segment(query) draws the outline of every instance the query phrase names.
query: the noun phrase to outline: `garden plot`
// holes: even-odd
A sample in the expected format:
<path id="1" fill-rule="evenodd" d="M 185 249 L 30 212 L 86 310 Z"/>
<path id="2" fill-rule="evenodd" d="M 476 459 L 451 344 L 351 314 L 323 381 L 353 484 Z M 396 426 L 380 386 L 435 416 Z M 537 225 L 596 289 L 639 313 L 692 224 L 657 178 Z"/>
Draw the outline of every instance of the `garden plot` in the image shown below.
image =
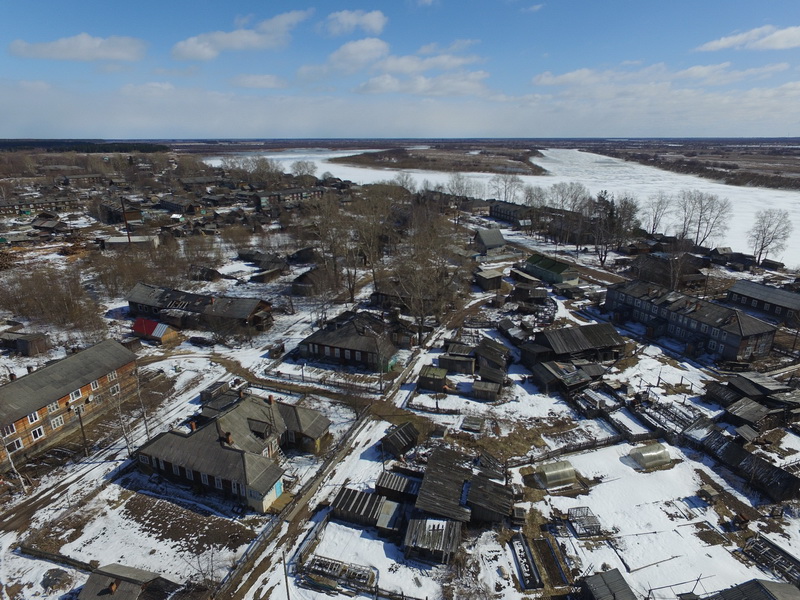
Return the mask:
<path id="1" fill-rule="evenodd" d="M 675 587 L 675 593 L 690 591 L 697 577 L 714 575 L 701 581 L 704 592 L 726 588 L 752 577 L 764 577 L 764 573 L 754 567 L 746 566 L 731 554 L 737 548 L 734 544 L 726 545 L 718 529 L 718 516 L 713 509 L 698 498 L 697 493 L 703 482 L 695 469 L 700 469 L 727 491 L 733 491 L 704 464 L 692 461 L 678 448 L 669 448 L 670 454 L 680 460 L 670 468 L 645 473 L 634 469 L 632 460 L 628 456 L 632 447 L 629 443 L 569 456 L 569 460 L 578 472 L 587 479 L 600 478 L 601 482 L 590 487 L 588 494 L 576 498 L 550 497 L 534 506 L 547 516 L 552 516 L 555 511 L 566 514 L 570 508 L 587 505 L 599 519 L 603 531 L 610 535 L 605 541 L 562 538 L 573 567 L 581 571 L 590 568 L 619 568 L 636 593 L 645 596 L 650 588 L 692 581 L 682 587 Z"/>

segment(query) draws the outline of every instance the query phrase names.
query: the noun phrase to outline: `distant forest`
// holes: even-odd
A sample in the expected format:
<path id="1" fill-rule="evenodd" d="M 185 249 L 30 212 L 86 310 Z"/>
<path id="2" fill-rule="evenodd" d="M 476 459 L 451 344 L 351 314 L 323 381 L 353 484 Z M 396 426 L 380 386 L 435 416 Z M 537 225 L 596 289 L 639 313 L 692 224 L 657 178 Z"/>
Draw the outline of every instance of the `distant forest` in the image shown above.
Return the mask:
<path id="1" fill-rule="evenodd" d="M 170 151 L 170 146 L 148 142 L 136 142 L 132 141 L 116 142 L 105 142 L 101 140 L 68 140 L 18 139 L 16 140 L 0 140 L 0 151 L 9 151 L 32 150 L 50 152 L 110 153 L 138 152 L 145 153 L 166 152 Z"/>

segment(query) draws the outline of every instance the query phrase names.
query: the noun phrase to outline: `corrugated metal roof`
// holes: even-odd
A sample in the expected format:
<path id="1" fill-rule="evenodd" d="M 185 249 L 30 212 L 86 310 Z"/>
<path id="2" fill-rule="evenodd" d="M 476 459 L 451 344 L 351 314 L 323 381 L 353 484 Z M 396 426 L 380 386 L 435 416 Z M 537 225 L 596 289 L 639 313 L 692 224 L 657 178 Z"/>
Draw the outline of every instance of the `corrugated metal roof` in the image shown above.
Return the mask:
<path id="1" fill-rule="evenodd" d="M 115 340 L 106 340 L 96 345 L 51 364 L 0 387 L 0 424 L 9 424 L 63 397 L 67 396 L 74 391 L 136 360 L 136 355 Z"/>
<path id="2" fill-rule="evenodd" d="M 637 598 L 617 568 L 611 570 L 599 573 L 586 578 L 585 585 L 591 595 L 592 600 L 637 600 Z"/>

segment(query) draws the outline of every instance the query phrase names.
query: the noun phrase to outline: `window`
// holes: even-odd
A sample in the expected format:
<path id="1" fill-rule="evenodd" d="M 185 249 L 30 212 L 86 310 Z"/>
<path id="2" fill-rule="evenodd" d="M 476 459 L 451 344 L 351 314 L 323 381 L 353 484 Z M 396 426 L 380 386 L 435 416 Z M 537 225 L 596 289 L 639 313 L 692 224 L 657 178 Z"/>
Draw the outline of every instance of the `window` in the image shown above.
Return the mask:
<path id="1" fill-rule="evenodd" d="M 55 412 L 59 409 L 59 405 L 57 400 L 56 402 L 50 403 L 47 407 L 49 413 Z"/>
<path id="2" fill-rule="evenodd" d="M 709 342 L 709 347 L 712 351 L 716 349 L 717 345 L 716 341 L 713 341 L 713 340 Z"/>
<path id="3" fill-rule="evenodd" d="M 746 304 L 747 302 L 747 298 L 743 296 L 740 299 L 740 300 L 742 304 Z"/>
<path id="4" fill-rule="evenodd" d="M 70 401 L 75 401 L 81 398 L 82 397 L 82 393 L 80 389 L 78 389 L 70 393 Z"/>
<path id="5" fill-rule="evenodd" d="M 195 480 L 194 479 L 193 472 L 192 470 L 187 468 L 186 470 L 185 468 L 186 474 L 186 478 L 191 481 Z"/>
<path id="6" fill-rule="evenodd" d="M 205 473 L 201 473 L 201 481 L 203 485 L 209 485 L 208 475 Z"/>
<path id="7" fill-rule="evenodd" d="M 17 438 L 12 441 L 5 446 L 9 454 L 14 452 L 22 448 L 23 446 L 21 439 Z"/>
<path id="8" fill-rule="evenodd" d="M 344 352 L 344 358 L 348 360 L 351 358 L 351 352 L 349 349 L 345 349 Z"/>
<path id="9" fill-rule="evenodd" d="M 335 349 L 334 347 L 334 357 L 336 358 L 340 358 L 340 348 L 336 347 Z"/>
<path id="10" fill-rule="evenodd" d="M 31 436 L 33 440 L 37 440 L 44 437 L 44 430 L 41 426 L 31 431 Z"/>
<path id="11" fill-rule="evenodd" d="M 357 361 L 361 361 L 361 352 L 359 351 L 354 351 L 354 359 Z"/>
<path id="12" fill-rule="evenodd" d="M 164 471 L 165 469 L 165 465 L 163 460 L 159 458 L 158 459 L 158 466 L 160 470 Z"/>
<path id="13" fill-rule="evenodd" d="M 641 306 L 641 301 L 640 299 L 636 299 L 634 304 L 637 308 Z"/>
<path id="14" fill-rule="evenodd" d="M 109 391 L 112 395 L 116 395 L 120 393 L 120 388 L 119 384 L 114 384 L 109 390 Z"/>
<path id="15" fill-rule="evenodd" d="M 215 477 L 215 486 L 216 488 L 221 490 L 223 489 L 223 485 L 222 480 L 220 477 Z"/>
<path id="16" fill-rule="evenodd" d="M 91 389 L 92 391 L 96 391 L 100 386 L 99 382 L 96 380 L 95 380 L 91 382 Z"/>
<path id="17" fill-rule="evenodd" d="M 739 301 L 738 300 L 738 294 L 736 293 L 732 293 L 732 297 L 731 297 L 733 302 Z"/>
<path id="18" fill-rule="evenodd" d="M 727 336 L 727 332 L 726 331 L 722 331 L 721 335 L 721 339 L 724 340 L 725 340 Z"/>
<path id="19" fill-rule="evenodd" d="M 256 491 L 251 489 L 248 493 L 249 497 L 255 499 L 261 499 L 261 495 L 257 492 Z"/>
<path id="20" fill-rule="evenodd" d="M 752 307 L 757 307 L 758 303 L 758 300 L 756 299 L 752 299 L 751 304 Z"/>
<path id="21" fill-rule="evenodd" d="M 144 464 L 148 465 L 150 464 L 149 457 L 145 455 L 141 454 L 139 456 L 139 461 Z"/>
<path id="22" fill-rule="evenodd" d="M 674 333 L 675 329 L 674 325 L 672 324 L 671 323 L 668 327 L 668 330 L 670 334 Z"/>
<path id="23" fill-rule="evenodd" d="M 50 427 L 54 430 L 59 428 L 63 426 L 64 424 L 64 419 L 63 415 L 58 415 L 60 416 L 55 417 L 50 420 Z"/>
<path id="24" fill-rule="evenodd" d="M 2 433 L 3 437 L 6 437 L 11 435 L 15 433 L 16 431 L 15 425 L 13 423 L 4 427 L 3 426 Z"/>
<path id="25" fill-rule="evenodd" d="M 706 333 L 708 330 L 708 325 L 706 324 L 702 324 L 701 327 L 701 332 Z"/>
<path id="26" fill-rule="evenodd" d="M 718 329 L 714 328 L 713 330 L 712 328 L 712 337 L 716 338 L 719 337 L 719 333 L 720 333 Z"/>
<path id="27" fill-rule="evenodd" d="M 79 405 L 74 407 L 76 414 L 77 414 L 81 415 L 85 413 L 86 407 L 85 409 L 85 405 Z"/>
<path id="28" fill-rule="evenodd" d="M 172 466 L 172 468 L 173 474 L 180 476 L 180 466 L 177 466 L 179 465 L 173 463 Z"/>
<path id="29" fill-rule="evenodd" d="M 769 311 L 770 309 L 770 304 L 766 302 L 765 302 L 763 306 L 763 310 L 765 311 Z"/>
<path id="30" fill-rule="evenodd" d="M 780 306 L 776 306 L 775 309 L 775 313 L 776 315 L 780 315 L 782 311 L 782 309 Z"/>
<path id="31" fill-rule="evenodd" d="M 28 415 L 28 420 L 30 424 L 31 424 L 35 423 L 39 421 L 39 416 L 37 412 L 32 413 Z"/>
<path id="32" fill-rule="evenodd" d="M 114 371 L 109 372 L 107 376 L 107 379 L 109 382 L 117 379 L 117 374 L 116 370 L 112 370 Z"/>
<path id="33" fill-rule="evenodd" d="M 231 482 L 232 486 L 231 486 L 233 494 L 238 494 L 238 486 L 237 482 L 233 481 Z"/>
<path id="34" fill-rule="evenodd" d="M 328 346 L 324 346 L 324 354 L 326 357 L 330 357 L 331 355 L 331 348 Z"/>
<path id="35" fill-rule="evenodd" d="M 791 318 L 792 317 L 794 316 L 794 312 L 791 310 L 790 309 L 787 313 L 787 317 Z"/>

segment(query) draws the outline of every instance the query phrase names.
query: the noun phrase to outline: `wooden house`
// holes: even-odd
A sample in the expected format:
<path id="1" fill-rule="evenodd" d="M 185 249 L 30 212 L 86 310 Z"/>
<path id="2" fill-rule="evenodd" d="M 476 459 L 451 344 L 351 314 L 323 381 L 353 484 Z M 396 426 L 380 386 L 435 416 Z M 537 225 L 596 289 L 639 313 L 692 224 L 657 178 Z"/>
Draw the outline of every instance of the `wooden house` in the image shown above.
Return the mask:
<path id="1" fill-rule="evenodd" d="M 447 370 L 443 368 L 438 368 L 431 365 L 422 366 L 417 383 L 417 389 L 431 391 L 438 393 L 444 392 L 447 385 Z"/>
<path id="2" fill-rule="evenodd" d="M 774 287 L 739 278 L 727 292 L 727 303 L 742 309 L 747 309 L 770 315 L 775 318 L 789 323 L 796 324 L 800 318 L 800 293 Z"/>
<path id="3" fill-rule="evenodd" d="M 579 274 L 574 266 L 566 262 L 549 257 L 539 253 L 535 253 L 523 264 L 522 268 L 525 272 L 543 281 L 550 283 L 568 283 L 577 285 L 579 281 Z"/>
<path id="4" fill-rule="evenodd" d="M 114 340 L 107 340 L 0 386 L 0 428 L 8 454 L 31 457 L 54 444 L 78 427 L 81 420 L 86 423 L 98 418 L 107 410 L 136 392 L 138 385 L 135 375 L 136 355 Z"/>

